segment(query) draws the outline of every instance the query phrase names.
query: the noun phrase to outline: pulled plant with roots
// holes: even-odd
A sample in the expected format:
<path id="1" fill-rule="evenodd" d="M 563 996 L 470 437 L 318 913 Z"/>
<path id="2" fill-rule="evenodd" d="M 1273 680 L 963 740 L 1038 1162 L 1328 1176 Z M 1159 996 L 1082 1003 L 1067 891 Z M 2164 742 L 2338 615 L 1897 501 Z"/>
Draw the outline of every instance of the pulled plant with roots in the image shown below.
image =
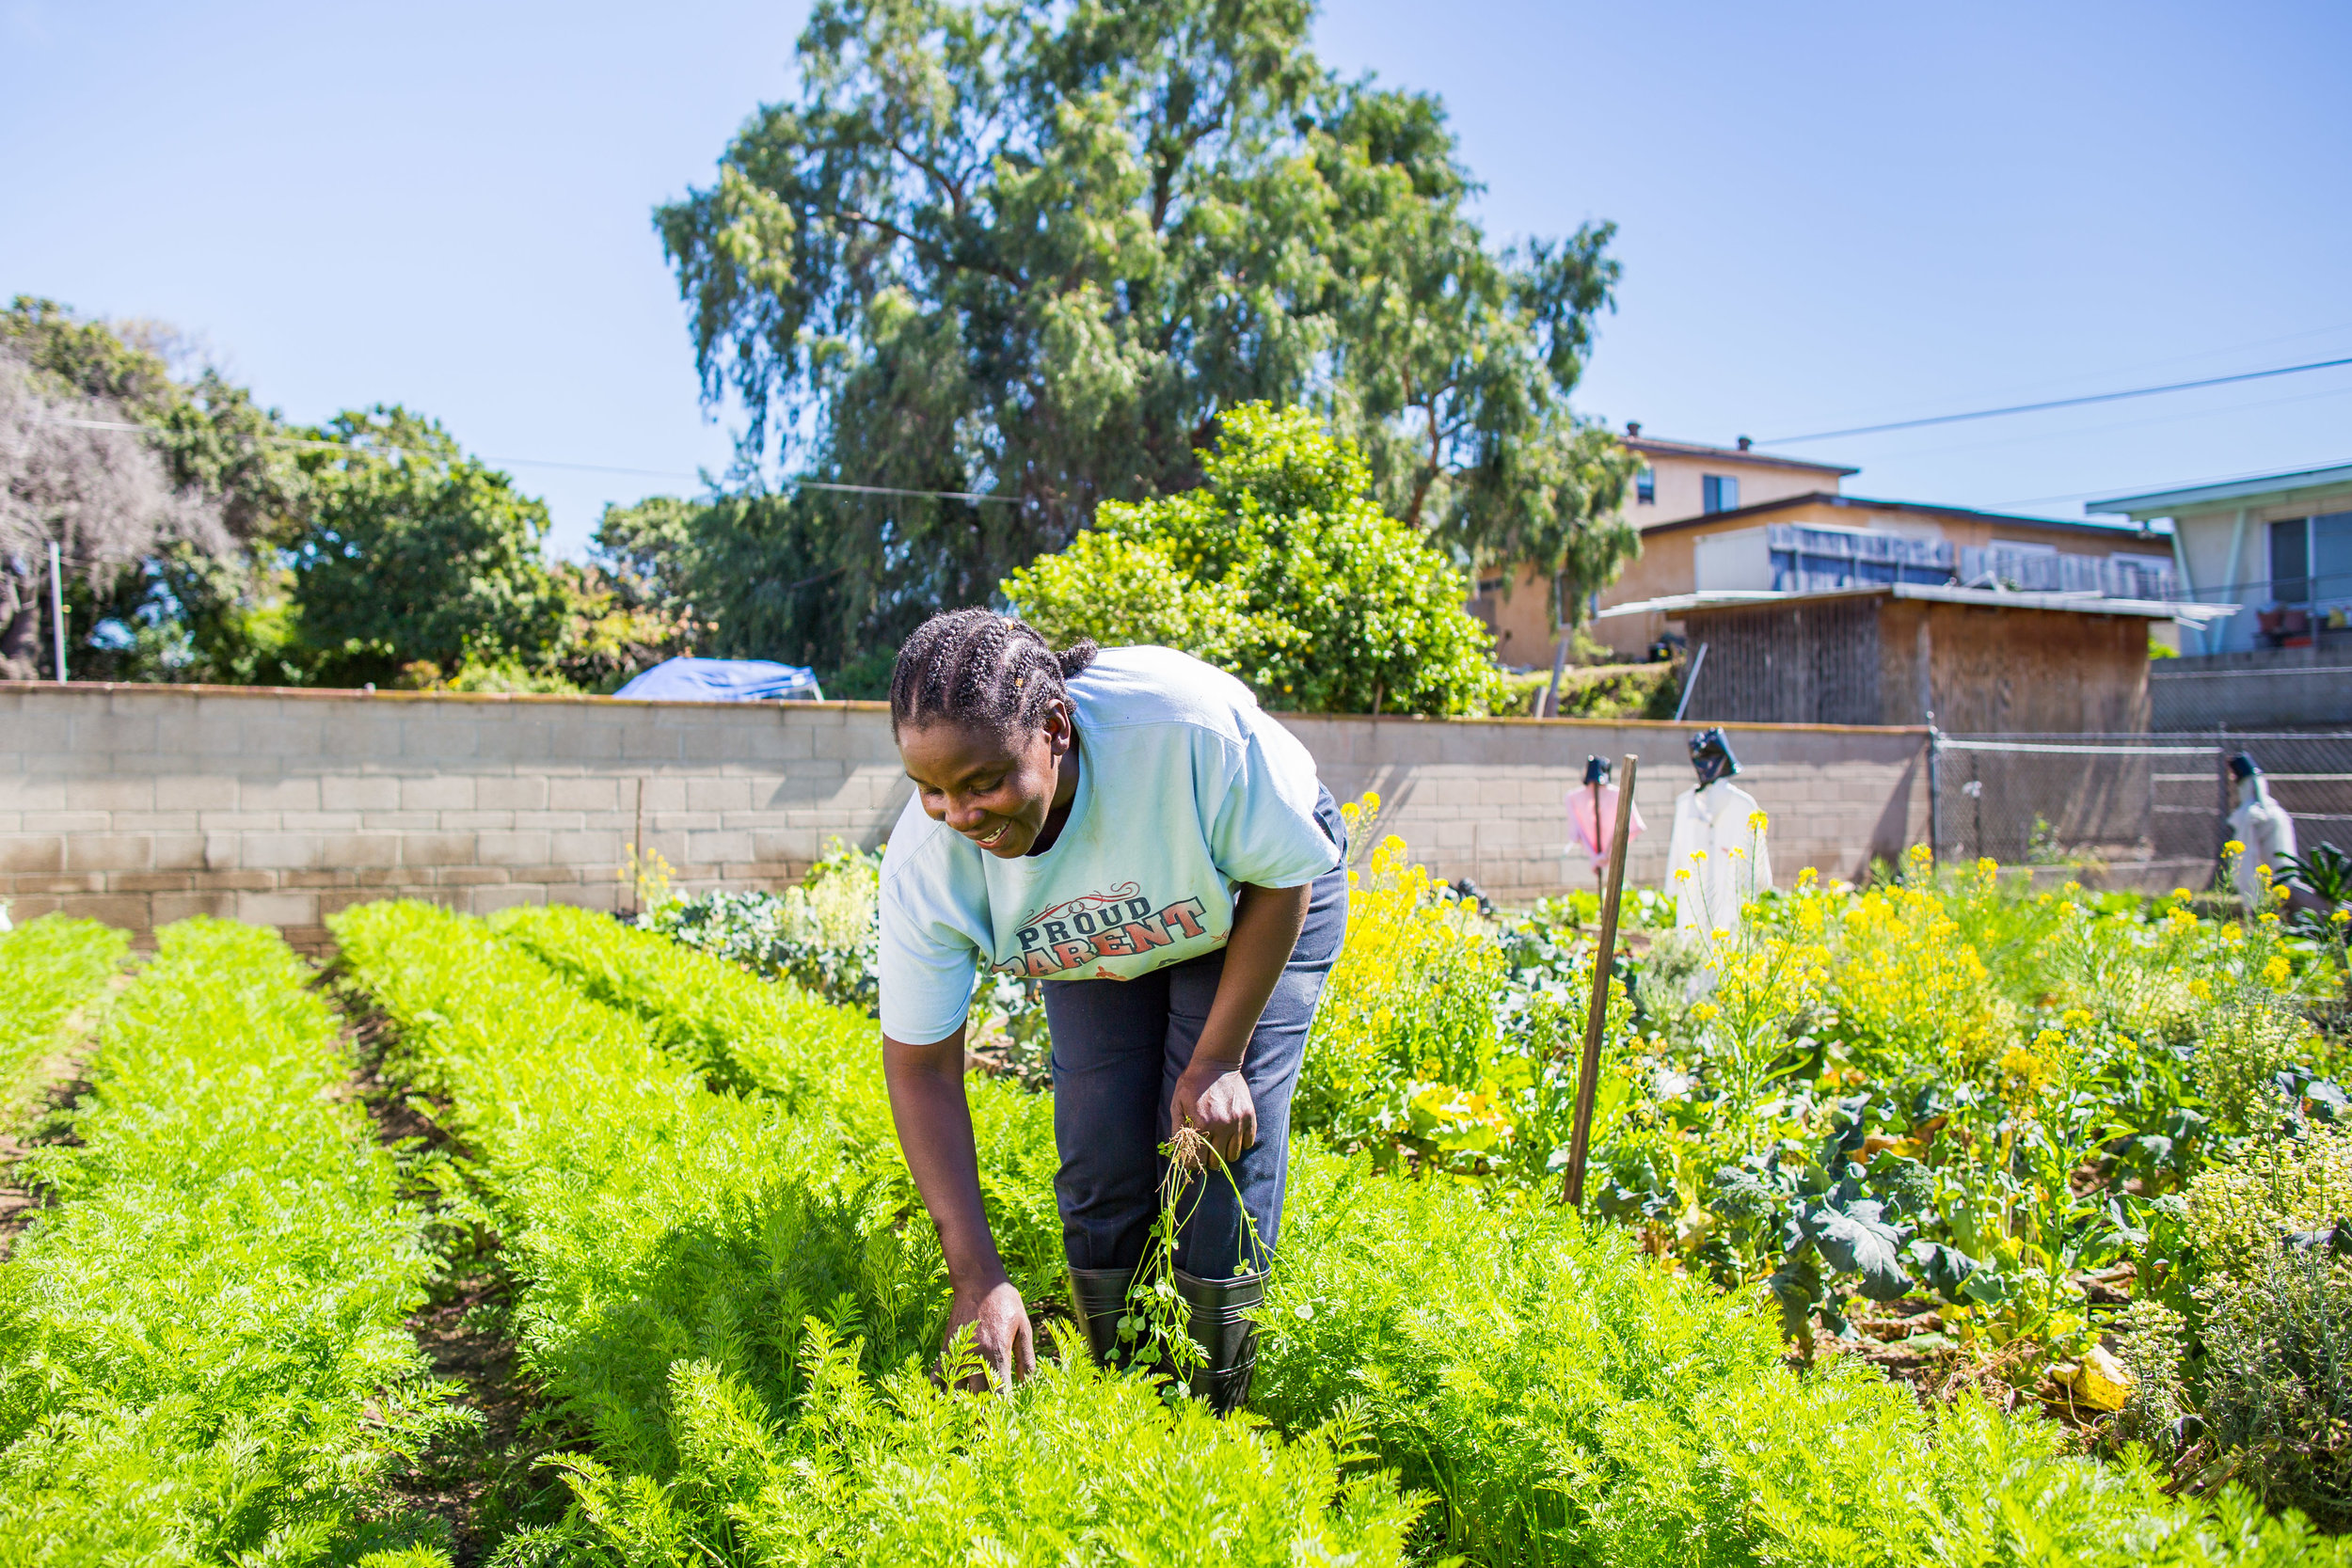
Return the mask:
<path id="1" fill-rule="evenodd" d="M 1159 1149 L 1167 1164 L 1160 1181 L 1159 1209 L 1118 1326 L 1120 1368 L 1164 1370 L 1172 1376 L 1166 1392 L 1170 1400 L 1180 1399 L 1193 1375 L 1206 1366 L 1206 1352 L 1190 1333 L 1190 1306 L 1177 1287 L 1175 1258 L 1182 1231 L 1198 1209 L 1212 1175 L 1222 1178 L 1233 1192 L 1244 1254 L 1234 1270 L 1235 1277 L 1265 1272 L 1272 1261 L 1229 1165 L 1197 1128 L 1179 1127 Z"/>

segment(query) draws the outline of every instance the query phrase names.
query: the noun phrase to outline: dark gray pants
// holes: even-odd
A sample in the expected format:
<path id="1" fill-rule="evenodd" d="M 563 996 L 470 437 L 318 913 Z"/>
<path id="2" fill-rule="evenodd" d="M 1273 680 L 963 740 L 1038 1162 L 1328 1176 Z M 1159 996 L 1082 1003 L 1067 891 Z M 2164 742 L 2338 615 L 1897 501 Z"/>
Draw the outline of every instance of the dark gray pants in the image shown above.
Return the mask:
<path id="1" fill-rule="evenodd" d="M 1081 1269 L 1133 1269 L 1140 1260 L 1155 1213 L 1173 1087 L 1192 1056 L 1222 974 L 1222 950 L 1127 981 L 1041 981 L 1051 1031 L 1057 1143 L 1061 1163 L 1056 1185 L 1069 1264 Z M 1233 1184 L 1213 1172 L 1195 1182 L 1200 1199 L 1180 1238 L 1176 1266 L 1204 1279 L 1230 1276 L 1243 1257 L 1241 1217 L 1234 1206 L 1235 1184 L 1267 1251 L 1277 1243 L 1285 1184 L 1291 1101 L 1316 1004 L 1344 939 L 1347 888 L 1344 866 L 1314 881 L 1305 926 L 1250 1040 L 1242 1069 L 1256 1105 L 1257 1143 L 1232 1165 Z M 1345 841 L 1336 806 L 1326 791 L 1316 814 L 1337 844 Z"/>

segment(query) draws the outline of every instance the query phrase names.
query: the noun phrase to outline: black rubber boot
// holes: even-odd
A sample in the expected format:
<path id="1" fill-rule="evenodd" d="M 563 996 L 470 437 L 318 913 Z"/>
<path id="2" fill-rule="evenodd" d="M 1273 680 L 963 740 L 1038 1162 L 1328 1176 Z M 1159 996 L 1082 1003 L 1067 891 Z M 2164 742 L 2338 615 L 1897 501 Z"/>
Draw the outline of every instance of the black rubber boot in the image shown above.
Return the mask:
<path id="1" fill-rule="evenodd" d="M 1069 1268 L 1073 1309 L 1084 1329 L 1096 1363 L 1109 1369 L 1118 1366 L 1119 1321 L 1125 1312 L 1126 1298 L 1136 1275 L 1136 1269 L 1082 1269 Z"/>
<path id="2" fill-rule="evenodd" d="M 1262 1307 L 1266 1275 L 1263 1273 L 1209 1280 L 1180 1270 L 1175 1275 L 1178 1291 L 1190 1307 L 1190 1333 L 1206 1354 L 1206 1364 L 1192 1377 L 1191 1393 L 1206 1401 L 1217 1416 L 1230 1415 L 1246 1402 L 1254 1367 L 1258 1325 L 1248 1316 Z"/>

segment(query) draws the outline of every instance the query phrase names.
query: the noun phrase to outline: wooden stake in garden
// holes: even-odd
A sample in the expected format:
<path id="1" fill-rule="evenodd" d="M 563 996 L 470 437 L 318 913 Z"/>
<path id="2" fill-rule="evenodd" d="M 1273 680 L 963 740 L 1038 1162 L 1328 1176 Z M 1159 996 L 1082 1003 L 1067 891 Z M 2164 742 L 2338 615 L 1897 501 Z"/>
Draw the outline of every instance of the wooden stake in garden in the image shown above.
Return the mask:
<path id="1" fill-rule="evenodd" d="M 1622 758 L 1618 780 L 1620 792 L 1611 841 L 1586 1032 L 1580 1068 L 1568 1162 L 1564 1181 L 1564 1200 L 1571 1209 L 1581 1209 L 1608 998 L 1608 987 L 1619 914 L 1638 758 L 1629 753 Z"/>

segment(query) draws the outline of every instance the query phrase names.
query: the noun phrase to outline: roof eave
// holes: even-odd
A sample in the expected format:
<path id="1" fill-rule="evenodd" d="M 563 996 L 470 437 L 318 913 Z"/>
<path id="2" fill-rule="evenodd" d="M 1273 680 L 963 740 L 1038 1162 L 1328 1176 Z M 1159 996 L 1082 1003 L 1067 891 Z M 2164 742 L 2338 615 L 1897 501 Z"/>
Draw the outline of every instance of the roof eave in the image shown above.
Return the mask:
<path id="1" fill-rule="evenodd" d="M 2088 514 L 2127 515 L 2136 519 L 2174 515 L 2180 511 L 2235 501 L 2250 504 L 2273 499 L 2284 499 L 2302 493 L 2352 485 L 2352 465 L 2340 465 L 2332 467 L 2263 476 L 2217 484 L 2089 500 L 2083 503 Z"/>
<path id="2" fill-rule="evenodd" d="M 1788 457 L 1777 454 L 1655 437 L 1622 436 L 1616 437 L 1623 446 L 1635 451 L 1699 458 L 1719 456 L 1728 460 L 1778 467 L 1801 469 L 1843 477 L 1861 472 L 1858 467 Z"/>

